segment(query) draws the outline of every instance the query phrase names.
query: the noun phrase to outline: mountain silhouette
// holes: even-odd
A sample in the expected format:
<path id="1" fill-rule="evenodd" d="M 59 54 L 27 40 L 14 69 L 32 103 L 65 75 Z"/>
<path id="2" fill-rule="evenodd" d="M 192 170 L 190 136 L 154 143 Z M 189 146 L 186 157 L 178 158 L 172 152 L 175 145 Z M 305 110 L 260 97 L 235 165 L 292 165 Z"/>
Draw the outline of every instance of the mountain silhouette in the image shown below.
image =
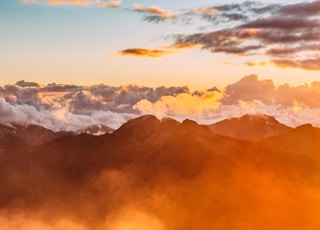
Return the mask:
<path id="1" fill-rule="evenodd" d="M 62 136 L 67 135 L 74 135 L 70 132 L 71 133 L 65 132 L 54 132 L 41 126 L 29 124 L 30 125 L 12 124 L 11 126 L 3 125 L 0 124 L 0 141 L 12 142 L 12 146 L 16 146 L 17 145 L 13 143 L 18 139 L 26 143 L 26 145 L 31 146 L 31 147 L 40 145 L 45 143 Z"/>
<path id="2" fill-rule="evenodd" d="M 272 136 L 276 136 L 284 133 L 292 129 L 278 122 L 274 117 L 260 114 L 256 115 L 252 114 L 248 115 L 248 114 L 238 118 L 232 118 L 221 121 L 216 123 L 209 126 L 213 133 L 238 139 L 253 141 L 258 141 Z"/>
<path id="3" fill-rule="evenodd" d="M 316 229 L 320 226 L 318 215 L 320 195 L 319 177 L 320 173 L 318 152 L 319 129 L 307 125 L 292 129 L 281 135 L 275 136 L 262 141 L 246 141 L 216 134 L 207 126 L 198 124 L 190 119 L 180 122 L 167 118 L 160 120 L 150 114 L 129 121 L 113 132 L 98 136 L 83 134 L 66 133 L 57 136 L 38 127 L 26 128 L 16 133 L 14 128 L 0 126 L 0 175 L 1 179 L 0 194 L 0 212 L 13 219 L 20 212 L 19 221 L 28 226 L 33 226 L 29 219 L 33 219 L 44 222 L 50 226 L 57 221 L 68 221 L 82 226 L 73 228 L 68 225 L 70 229 L 115 229 L 154 229 L 159 230 L 192 229 L 240 229 Z M 29 143 L 27 132 L 38 133 L 41 141 Z M 303 141 L 313 148 L 304 147 Z M 275 130 L 282 126 L 275 123 Z M 21 219 L 24 214 L 28 219 Z"/>
<path id="4" fill-rule="evenodd" d="M 275 137 L 271 137 L 267 139 L 262 142 L 263 144 L 275 149 L 279 149 L 299 154 L 316 156 L 317 158 L 320 151 L 320 128 L 316 128 L 309 124 L 305 124 L 298 127 L 282 135 Z"/>

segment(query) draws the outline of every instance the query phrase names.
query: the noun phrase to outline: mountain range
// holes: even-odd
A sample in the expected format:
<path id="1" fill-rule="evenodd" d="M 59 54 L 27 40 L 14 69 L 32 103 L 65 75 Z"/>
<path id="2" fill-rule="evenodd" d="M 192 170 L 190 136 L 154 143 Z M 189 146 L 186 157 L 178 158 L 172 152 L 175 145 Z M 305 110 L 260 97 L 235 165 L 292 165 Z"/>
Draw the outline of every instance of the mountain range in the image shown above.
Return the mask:
<path id="1" fill-rule="evenodd" d="M 242 117 L 225 120 L 212 125 L 200 125 L 191 120 L 178 121 L 168 118 L 160 120 L 150 114 L 129 121 L 116 130 L 99 136 L 90 135 L 86 133 L 55 133 L 40 126 L 0 125 L 0 212 L 12 218 L 22 214 L 28 217 L 24 219 L 25 226 L 30 226 L 29 220 L 40 221 L 52 227 L 59 221 L 67 221 L 74 224 L 68 229 L 116 229 L 154 229 L 158 230 L 203 229 L 318 229 L 320 225 L 318 214 L 320 206 L 320 129 L 307 125 L 291 128 L 281 124 L 272 117 L 264 115 L 246 115 Z"/>

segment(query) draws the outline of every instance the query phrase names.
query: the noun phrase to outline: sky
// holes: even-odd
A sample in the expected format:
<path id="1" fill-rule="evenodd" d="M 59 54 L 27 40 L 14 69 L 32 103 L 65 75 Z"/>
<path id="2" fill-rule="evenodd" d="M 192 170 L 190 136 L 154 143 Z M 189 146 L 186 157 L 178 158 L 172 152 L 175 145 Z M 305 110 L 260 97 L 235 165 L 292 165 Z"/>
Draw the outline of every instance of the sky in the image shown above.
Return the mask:
<path id="1" fill-rule="evenodd" d="M 114 86 L 133 84 L 154 87 L 163 85 L 168 86 L 187 86 L 193 89 L 206 89 L 213 86 L 223 87 L 238 80 L 247 75 L 256 74 L 262 79 L 272 79 L 277 85 L 286 83 L 296 85 L 318 81 L 320 68 L 319 33 L 319 1 L 279 1 L 255 1 L 251 2 L 237 1 L 171 1 L 167 0 L 145 1 L 61 0 L 0 0 L 0 86 L 23 80 L 37 82 L 44 84 L 53 83 L 92 85 L 102 83 Z"/>
<path id="2" fill-rule="evenodd" d="M 203 124 L 208 124 L 232 117 L 238 117 L 248 113 L 266 114 L 293 128 L 308 123 L 320 128 L 320 79 L 320 1 L 240 1 L 170 1 L 166 0 L 148 1 L 57 0 L 0 0 L 0 123 L 12 123 L 37 124 L 56 131 L 66 130 L 75 131 L 88 126 L 103 124 L 115 129 L 131 118 L 146 114 L 153 114 L 160 118 L 171 117 L 181 121 L 188 118 Z"/>

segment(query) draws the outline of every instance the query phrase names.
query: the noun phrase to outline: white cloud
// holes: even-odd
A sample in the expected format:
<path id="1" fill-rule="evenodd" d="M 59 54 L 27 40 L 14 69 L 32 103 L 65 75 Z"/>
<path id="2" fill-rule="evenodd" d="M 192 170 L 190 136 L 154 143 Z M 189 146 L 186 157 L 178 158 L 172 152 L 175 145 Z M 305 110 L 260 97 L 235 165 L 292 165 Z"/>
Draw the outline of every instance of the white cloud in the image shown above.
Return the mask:
<path id="1" fill-rule="evenodd" d="M 283 85 L 277 86 L 270 80 L 259 80 L 258 76 L 252 75 L 245 77 L 234 83 L 227 86 L 223 92 L 213 88 L 206 91 L 198 91 L 192 92 L 186 87 L 160 87 L 156 88 L 142 87 L 132 85 L 116 87 L 104 85 L 98 85 L 86 87 L 82 86 L 53 84 L 42 86 L 36 83 L 22 83 L 0 87 L 0 123 L 7 124 L 13 123 L 36 124 L 55 131 L 77 131 L 95 125 L 103 125 L 115 129 L 130 119 L 145 114 L 155 114 L 158 118 L 171 117 L 180 121 L 187 118 L 203 124 L 208 124 L 232 117 L 238 117 L 248 113 L 261 113 L 273 116 L 281 122 L 290 126 L 295 126 L 307 123 L 320 127 L 320 123 L 318 120 L 320 108 L 320 82 L 297 86 Z"/>

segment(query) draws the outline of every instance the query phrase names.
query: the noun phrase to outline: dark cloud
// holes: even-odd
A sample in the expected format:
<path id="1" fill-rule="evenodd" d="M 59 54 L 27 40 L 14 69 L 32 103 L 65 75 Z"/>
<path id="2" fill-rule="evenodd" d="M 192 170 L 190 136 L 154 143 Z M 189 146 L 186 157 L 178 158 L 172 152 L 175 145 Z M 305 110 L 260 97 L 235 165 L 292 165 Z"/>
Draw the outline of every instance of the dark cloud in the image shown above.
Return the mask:
<path id="1" fill-rule="evenodd" d="M 168 50 L 161 50 L 157 49 L 153 50 L 141 48 L 131 48 L 123 50 L 118 53 L 120 55 L 128 55 L 142 57 L 151 57 L 155 58 L 157 57 L 161 57 L 165 55 L 171 54 L 172 52 Z"/>
<path id="2" fill-rule="evenodd" d="M 287 17 L 289 18 L 281 17 L 270 17 L 272 18 L 263 19 L 259 19 L 249 23 L 247 23 L 242 26 L 244 28 L 265 29 L 277 29 L 285 31 L 290 30 L 302 30 L 300 29 L 306 30 L 310 29 L 315 28 L 319 25 L 319 20 L 312 19 L 297 18 Z"/>
<path id="3" fill-rule="evenodd" d="M 263 48 L 262 44 L 256 41 L 254 41 L 254 32 L 249 30 L 233 29 L 235 30 L 222 30 L 209 33 L 199 33 L 191 35 L 183 36 L 180 35 L 176 36 L 176 41 L 174 47 L 182 48 L 195 47 L 199 46 L 203 49 L 207 49 L 213 52 L 221 52 L 230 54 L 243 55 L 253 53 L 253 54 L 262 48 Z M 249 45 L 244 42 L 244 40 L 250 40 L 251 38 L 253 41 Z"/>
<path id="4" fill-rule="evenodd" d="M 215 26 L 232 22 L 234 24 L 240 24 L 254 19 L 265 15 L 269 15 L 276 11 L 276 9 L 280 6 L 276 4 L 266 5 L 259 2 L 247 1 L 248 2 L 240 3 L 228 4 L 211 6 L 198 8 L 193 9 L 183 15 L 186 16 L 191 16 L 198 15 L 203 19 L 210 22 L 214 23 Z"/>
<path id="5" fill-rule="evenodd" d="M 215 24 L 215 25 L 229 23 L 229 22 L 236 23 L 242 23 L 256 17 L 257 14 L 264 14 L 272 9 L 269 8 L 268 10 L 263 7 L 264 8 L 259 7 L 259 4 L 255 2 L 246 2 L 242 4 L 238 4 L 222 5 L 213 7 L 205 8 L 200 8 L 200 10 L 201 11 L 197 10 L 194 12 L 199 12 L 201 13 L 197 13 L 204 19 Z M 207 9 L 212 9 L 208 11 Z M 215 11 L 212 10 L 214 9 Z"/>
<path id="6" fill-rule="evenodd" d="M 81 86 L 71 85 L 61 84 L 51 83 L 47 85 L 43 87 L 42 87 L 41 91 L 44 92 L 64 92 L 75 91 L 79 91 L 83 89 L 85 89 L 85 87 Z"/>
<path id="7" fill-rule="evenodd" d="M 26 81 L 23 80 L 16 82 L 16 85 L 22 87 L 39 87 L 40 85 L 38 83 L 34 82 L 28 82 Z"/>
<path id="8" fill-rule="evenodd" d="M 143 7 L 139 5 L 135 5 L 132 9 L 133 11 L 145 14 L 145 19 L 146 21 L 155 22 L 159 22 L 170 19 L 177 19 L 180 15 L 180 13 L 176 12 L 167 11 L 163 10 L 158 7 L 154 6 L 148 7 Z"/>
<path id="9" fill-rule="evenodd" d="M 271 60 L 267 63 L 272 63 L 277 66 L 284 67 L 282 66 L 312 70 L 319 70 L 319 64 L 318 60 L 320 43 L 320 20 L 319 16 L 320 10 L 319 1 L 306 2 L 291 4 L 268 4 L 251 1 L 242 3 L 217 5 L 186 10 L 182 10 L 177 18 L 182 19 L 188 19 L 188 23 L 196 16 L 200 16 L 200 19 L 208 21 L 210 25 L 206 27 L 209 32 L 188 34 L 181 34 L 172 36 L 174 41 L 171 47 L 175 49 L 199 47 L 208 51 L 235 55 L 256 56 L 264 56 Z M 127 54 L 141 56 L 145 55 L 150 56 L 161 56 L 164 54 L 158 50 L 134 49 L 128 49 L 122 54 Z M 159 21 L 164 19 L 157 18 L 157 14 L 163 11 L 156 7 L 144 8 L 138 5 L 135 11 L 151 14 L 147 20 L 152 21 Z M 193 23 L 199 23 L 199 19 Z M 253 60 L 247 63 L 253 63 Z"/>
<path id="10" fill-rule="evenodd" d="M 276 46 L 290 44 L 300 48 L 298 49 L 293 49 L 291 54 L 300 53 L 298 52 L 309 50 L 311 47 L 319 45 L 319 37 L 320 33 L 319 24 L 320 23 L 319 19 L 314 19 L 291 17 L 285 17 L 277 15 L 255 20 L 241 25 L 234 28 L 230 28 L 207 33 L 198 33 L 184 36 L 180 35 L 176 37 L 175 45 L 180 47 L 187 46 L 185 47 L 198 45 L 204 49 L 208 49 L 214 52 L 223 52 L 231 54 L 261 53 L 266 48 L 272 51 L 276 50 Z M 266 52 L 270 55 L 276 56 L 277 52 Z M 252 43 L 256 45 L 246 45 Z"/>
<path id="11" fill-rule="evenodd" d="M 290 5 L 282 7 L 279 11 L 280 14 L 297 17 L 317 17 L 320 12 L 320 1 L 318 0 L 316 0 L 312 2 L 306 2 Z"/>
<path id="12" fill-rule="evenodd" d="M 199 16 L 207 21 L 216 23 L 214 25 L 221 24 L 232 22 L 243 22 L 261 15 L 274 13 L 278 9 L 280 5 L 274 4 L 267 5 L 257 1 L 245 1 L 247 2 L 236 4 L 230 4 L 216 5 L 204 7 L 189 9 L 182 9 L 178 11 L 174 12 L 168 11 L 163 10 L 158 7 L 154 6 L 148 7 L 143 7 L 139 5 L 133 6 L 132 10 L 141 13 L 145 14 L 144 20 L 151 22 L 159 22 L 167 20 L 180 20 L 183 22 L 190 22 L 194 16 Z"/>
<path id="13" fill-rule="evenodd" d="M 235 11 L 247 11 L 253 9 L 260 6 L 259 2 L 250 1 L 246 1 L 242 3 L 240 3 L 226 4 L 217 6 L 216 8 L 220 11 L 226 12 Z"/>

